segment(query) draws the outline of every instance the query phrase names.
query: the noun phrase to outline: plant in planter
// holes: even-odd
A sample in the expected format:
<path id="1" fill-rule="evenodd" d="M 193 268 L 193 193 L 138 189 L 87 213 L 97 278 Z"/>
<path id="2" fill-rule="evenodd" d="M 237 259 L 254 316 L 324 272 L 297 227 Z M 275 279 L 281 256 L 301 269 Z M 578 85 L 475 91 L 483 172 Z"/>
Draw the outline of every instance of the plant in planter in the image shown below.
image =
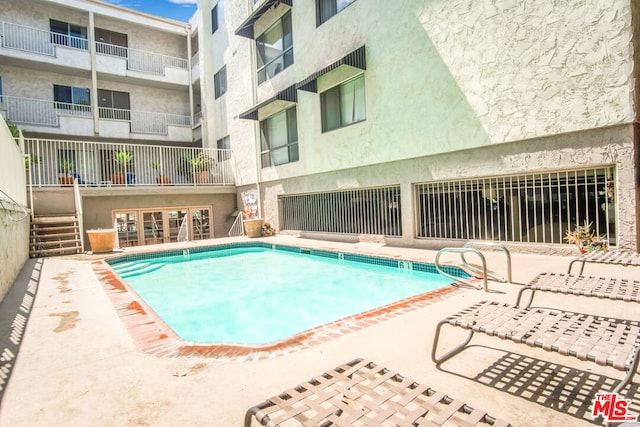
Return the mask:
<path id="1" fill-rule="evenodd" d="M 159 185 L 166 185 L 170 183 L 169 178 L 168 176 L 162 174 L 162 166 L 160 162 L 154 161 L 151 164 L 151 168 L 155 170 L 157 172 L 156 183 Z"/>
<path id="2" fill-rule="evenodd" d="M 591 231 L 592 223 L 588 223 L 585 221 L 583 226 L 576 224 L 574 230 L 567 230 L 564 240 L 572 244 L 576 244 L 581 253 L 586 253 L 597 250 L 608 250 L 608 242 L 606 236 L 602 235 L 598 235 Z"/>
<path id="3" fill-rule="evenodd" d="M 114 162 L 114 172 L 111 177 L 113 184 L 119 184 L 123 185 L 127 183 L 127 172 L 131 165 L 133 158 L 133 154 L 129 152 L 123 150 L 115 153 L 113 158 Z"/>
<path id="4" fill-rule="evenodd" d="M 258 237 L 262 236 L 263 219 L 257 218 L 253 212 L 252 208 L 249 206 L 245 206 L 243 213 L 243 223 L 245 234 L 246 236 L 251 238 Z"/>
<path id="5" fill-rule="evenodd" d="M 73 178 L 70 174 L 74 167 L 74 163 L 67 159 L 62 159 L 59 165 L 60 169 L 65 175 L 58 178 L 61 185 L 73 185 Z"/>
<path id="6" fill-rule="evenodd" d="M 189 164 L 191 169 L 193 182 L 203 184 L 209 183 L 209 172 L 212 167 L 215 166 L 215 161 L 212 157 L 205 153 L 201 152 L 195 157 L 191 157 L 189 160 Z"/>

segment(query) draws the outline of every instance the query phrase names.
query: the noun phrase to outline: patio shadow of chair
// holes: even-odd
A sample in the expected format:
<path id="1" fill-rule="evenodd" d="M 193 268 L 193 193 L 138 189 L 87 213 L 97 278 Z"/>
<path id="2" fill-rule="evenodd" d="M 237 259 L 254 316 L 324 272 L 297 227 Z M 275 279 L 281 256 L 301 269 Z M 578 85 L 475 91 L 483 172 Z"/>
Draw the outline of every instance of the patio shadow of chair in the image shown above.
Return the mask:
<path id="1" fill-rule="evenodd" d="M 583 370 L 521 354 L 493 348 L 478 344 L 465 347 L 465 351 L 477 348 L 488 349 L 502 353 L 496 360 L 472 377 L 437 366 L 440 371 L 473 381 L 499 392 L 523 399 L 541 406 L 596 425 L 602 425 L 602 419 L 592 417 L 592 406 L 597 393 L 613 389 L 620 379 Z M 637 383 L 630 383 L 619 392 L 621 397 L 632 400 L 627 412 L 640 415 L 640 391 Z"/>

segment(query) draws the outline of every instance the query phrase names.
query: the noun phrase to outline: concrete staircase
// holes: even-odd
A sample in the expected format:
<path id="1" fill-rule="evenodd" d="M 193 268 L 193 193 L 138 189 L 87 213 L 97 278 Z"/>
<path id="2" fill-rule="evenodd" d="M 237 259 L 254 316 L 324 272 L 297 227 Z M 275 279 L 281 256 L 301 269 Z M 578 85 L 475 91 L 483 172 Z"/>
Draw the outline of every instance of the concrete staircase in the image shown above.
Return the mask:
<path id="1" fill-rule="evenodd" d="M 75 213 L 71 214 L 49 215 L 36 216 L 31 223 L 30 250 L 30 258 L 40 257 L 63 255 L 81 253 L 81 244 L 78 218 Z"/>

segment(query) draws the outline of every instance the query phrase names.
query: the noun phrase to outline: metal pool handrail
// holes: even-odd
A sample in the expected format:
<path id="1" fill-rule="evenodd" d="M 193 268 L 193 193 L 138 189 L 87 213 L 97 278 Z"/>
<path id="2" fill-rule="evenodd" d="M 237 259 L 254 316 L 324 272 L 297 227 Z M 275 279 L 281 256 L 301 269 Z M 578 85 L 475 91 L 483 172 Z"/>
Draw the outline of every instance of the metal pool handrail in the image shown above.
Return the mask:
<path id="1" fill-rule="evenodd" d="M 489 248 L 488 247 L 496 248 L 501 250 L 505 253 L 506 257 L 507 265 L 507 278 L 506 281 L 503 277 L 488 273 L 490 277 L 494 280 L 500 281 L 504 283 L 513 283 L 512 276 L 512 266 L 510 253 L 506 246 L 502 244 L 493 242 L 468 242 L 463 245 L 463 248 L 468 248 L 473 246 Z M 461 253 L 461 259 L 464 265 L 471 270 L 479 273 L 482 272 L 478 269 L 469 265 L 464 257 L 464 253 Z"/>
<path id="2" fill-rule="evenodd" d="M 483 284 L 482 288 L 485 292 L 489 292 L 488 285 L 486 260 L 483 254 L 479 251 L 475 249 L 466 247 L 460 248 L 444 248 L 438 251 L 435 258 L 435 267 L 439 273 L 458 282 L 461 282 L 470 286 L 476 289 L 481 289 L 478 285 L 470 281 L 454 276 L 443 271 L 439 263 L 440 256 L 445 253 L 460 253 L 463 260 L 464 260 L 464 253 L 475 253 L 480 259 L 482 263 L 482 273 Z M 474 268 L 475 271 L 481 271 Z M 466 262 L 465 260 L 465 265 L 469 265 Z"/>

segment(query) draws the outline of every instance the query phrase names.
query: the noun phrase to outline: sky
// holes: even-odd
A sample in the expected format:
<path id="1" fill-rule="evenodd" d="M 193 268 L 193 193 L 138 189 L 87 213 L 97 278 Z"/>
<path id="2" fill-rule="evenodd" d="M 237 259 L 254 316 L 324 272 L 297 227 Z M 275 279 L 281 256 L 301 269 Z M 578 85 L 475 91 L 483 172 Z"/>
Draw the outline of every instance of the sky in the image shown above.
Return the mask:
<path id="1" fill-rule="evenodd" d="M 183 22 L 188 22 L 195 12 L 197 7 L 197 0 L 102 0 L 108 3 L 127 8 Z"/>

